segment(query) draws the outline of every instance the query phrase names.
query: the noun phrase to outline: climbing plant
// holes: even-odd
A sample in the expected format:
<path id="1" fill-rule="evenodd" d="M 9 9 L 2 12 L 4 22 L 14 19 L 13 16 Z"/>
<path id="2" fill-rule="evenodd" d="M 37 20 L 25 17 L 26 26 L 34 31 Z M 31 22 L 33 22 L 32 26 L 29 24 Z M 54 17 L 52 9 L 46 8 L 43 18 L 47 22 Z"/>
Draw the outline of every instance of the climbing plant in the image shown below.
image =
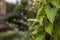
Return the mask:
<path id="1" fill-rule="evenodd" d="M 59 37 L 59 32 L 60 34 L 59 30 L 60 24 L 59 26 L 60 22 L 59 24 L 60 21 L 58 21 L 60 18 L 59 16 L 58 18 L 59 13 L 60 12 L 58 12 L 60 8 L 59 9 L 59 4 L 60 0 L 35 0 L 33 4 L 34 5 L 36 5 L 38 2 L 39 4 L 38 8 L 39 6 L 37 13 L 35 20 L 36 18 L 38 22 L 39 20 L 37 27 L 33 30 L 35 31 L 32 31 L 32 39 L 35 40 L 60 40 L 58 39 Z M 34 28 L 36 24 L 36 22 L 33 22 L 30 28 L 32 30 L 32 28 Z"/>

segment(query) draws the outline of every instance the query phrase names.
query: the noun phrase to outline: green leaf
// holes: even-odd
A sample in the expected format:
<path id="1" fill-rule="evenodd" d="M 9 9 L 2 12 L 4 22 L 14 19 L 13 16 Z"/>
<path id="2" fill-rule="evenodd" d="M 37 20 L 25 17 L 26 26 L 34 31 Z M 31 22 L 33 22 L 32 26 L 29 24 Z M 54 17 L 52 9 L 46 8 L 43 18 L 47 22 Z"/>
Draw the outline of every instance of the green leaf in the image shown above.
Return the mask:
<path id="1" fill-rule="evenodd" d="M 39 17 L 40 13 L 42 10 L 44 6 L 43 2 L 39 7 L 37 14 L 36 19 Z"/>
<path id="2" fill-rule="evenodd" d="M 40 35 L 34 40 L 44 40 L 44 35 Z"/>
<path id="3" fill-rule="evenodd" d="M 43 21 L 45 17 L 46 16 L 40 16 L 40 23 L 39 21 L 40 25 L 42 25 Z"/>
<path id="4" fill-rule="evenodd" d="M 55 17 L 55 16 L 57 12 L 57 8 L 53 7 L 54 8 L 50 8 L 50 6 L 46 5 L 45 10 L 47 17 L 52 24 L 53 24 Z"/>
<path id="5" fill-rule="evenodd" d="M 39 7 L 36 17 L 36 19 L 38 19 L 41 11 L 42 11 L 44 4 L 42 3 Z M 37 22 L 33 22 L 33 23 L 29 29 L 33 29 L 32 28 L 35 24 Z"/>
<path id="6" fill-rule="evenodd" d="M 59 0 L 50 0 L 53 5 L 57 7 L 59 7 Z"/>
<path id="7" fill-rule="evenodd" d="M 37 29 L 36 29 L 31 33 L 33 34 L 37 34 Z"/>
<path id="8" fill-rule="evenodd" d="M 50 23 L 45 26 L 45 30 L 48 34 L 52 35 L 53 27 L 54 26 Z"/>

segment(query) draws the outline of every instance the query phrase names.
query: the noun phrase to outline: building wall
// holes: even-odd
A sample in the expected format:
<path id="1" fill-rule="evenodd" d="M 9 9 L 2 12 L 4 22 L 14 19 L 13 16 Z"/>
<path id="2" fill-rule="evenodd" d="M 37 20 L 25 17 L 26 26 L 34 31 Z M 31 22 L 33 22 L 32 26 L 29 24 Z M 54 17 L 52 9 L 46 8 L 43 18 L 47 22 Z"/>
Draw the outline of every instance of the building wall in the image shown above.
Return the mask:
<path id="1" fill-rule="evenodd" d="M 0 15 L 5 15 L 6 13 L 6 7 L 5 0 L 0 0 Z"/>

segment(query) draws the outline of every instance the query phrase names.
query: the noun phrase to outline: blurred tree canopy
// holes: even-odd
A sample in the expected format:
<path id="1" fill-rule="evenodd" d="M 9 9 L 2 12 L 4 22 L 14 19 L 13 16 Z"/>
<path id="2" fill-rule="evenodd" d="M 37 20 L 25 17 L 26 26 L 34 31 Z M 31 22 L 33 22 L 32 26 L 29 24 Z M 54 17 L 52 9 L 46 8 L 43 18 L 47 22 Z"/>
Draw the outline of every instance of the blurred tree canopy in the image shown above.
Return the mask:
<path id="1" fill-rule="evenodd" d="M 31 18 L 35 18 L 36 12 L 32 10 L 35 10 L 33 9 L 31 4 L 29 4 L 27 0 L 21 0 L 21 5 L 15 4 L 10 4 L 6 2 L 6 6 L 7 14 L 8 14 L 12 13 L 11 14 L 15 13 L 19 15 L 19 17 L 14 16 L 10 17 L 11 16 L 8 17 L 7 15 L 8 19 L 6 23 L 8 26 L 9 27 L 13 28 L 14 33 L 11 32 L 11 34 L 7 33 L 7 30 L 6 33 L 5 31 L 6 35 L 2 34 L 3 35 L 0 39 L 2 40 L 21 40 L 19 39 L 24 40 L 31 40 L 31 35 L 28 29 L 30 25 L 31 24 L 27 22 L 27 19 Z M 19 30 L 18 31 L 18 36 L 17 34 L 15 30 Z M 8 32 L 11 31 L 13 30 L 8 30 Z M 30 6 L 29 7 L 29 5 L 30 5 Z M 17 29 L 15 29 L 15 28 L 16 28 Z M 4 30 L 5 30 L 5 29 L 4 28 Z M 27 38 L 27 36 L 28 36 L 28 37 Z M 15 39 L 15 38 L 16 38 L 17 39 Z"/>

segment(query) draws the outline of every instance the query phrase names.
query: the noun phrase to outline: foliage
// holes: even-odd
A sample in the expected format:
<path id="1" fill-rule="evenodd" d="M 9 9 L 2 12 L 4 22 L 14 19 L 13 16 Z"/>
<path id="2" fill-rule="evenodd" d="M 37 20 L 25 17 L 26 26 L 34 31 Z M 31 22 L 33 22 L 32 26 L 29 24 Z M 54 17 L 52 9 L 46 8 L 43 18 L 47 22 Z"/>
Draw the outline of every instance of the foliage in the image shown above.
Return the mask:
<path id="1" fill-rule="evenodd" d="M 33 15 L 35 15 L 35 14 L 32 14 L 32 13 L 35 13 L 31 11 L 29 11 L 28 9 L 25 8 L 29 8 L 27 7 L 27 4 L 24 4 L 29 2 L 23 2 L 21 5 L 18 5 L 18 4 L 9 4 L 9 3 L 6 3 L 6 7 L 7 7 L 7 13 L 10 13 L 11 12 L 11 13 L 13 12 L 13 13 L 20 13 L 18 14 L 19 15 L 19 17 L 9 17 L 7 21 L 7 25 L 10 25 L 8 27 L 13 27 L 13 28 L 17 28 L 19 32 L 19 34 L 11 34 L 12 35 L 8 34 L 8 35 L 1 34 L 5 36 L 2 36 L 2 39 L 0 38 L 0 40 L 31 40 L 31 36 L 28 29 L 28 26 L 27 25 L 29 25 L 29 23 L 27 23 L 27 21 L 26 21 L 26 17 L 31 18 L 31 17 L 34 17 Z M 31 13 L 31 15 L 29 15 Z M 9 30 L 7 30 L 8 32 Z M 10 31 L 12 31 L 11 29 Z M 31 12 L 29 13 L 29 12 Z M 20 29 L 20 28 L 22 28 Z M 27 37 L 27 36 L 29 36 Z M 32 15 L 32 16 L 31 16 Z M 17 26 L 16 26 L 17 25 Z M 14 29 L 13 29 L 14 30 Z M 26 30 L 27 29 L 27 30 Z M 16 30 L 15 30 L 16 31 Z M 22 32 L 21 32 L 22 31 Z"/>
<path id="2" fill-rule="evenodd" d="M 37 19 L 38 23 L 37 22 L 33 22 L 33 23 L 29 29 L 34 30 L 32 31 L 32 38 L 33 40 L 58 40 L 58 36 L 60 35 L 60 14 L 59 13 L 60 13 L 59 3 L 60 3 L 60 0 L 35 0 L 32 6 L 32 3 L 31 4 L 28 4 L 27 0 L 21 0 L 21 5 L 13 5 L 13 4 L 7 4 L 7 12 L 14 12 L 14 13 L 20 13 L 21 15 L 20 17 L 21 17 L 21 20 L 25 21 L 25 22 L 23 22 L 23 25 L 26 22 L 27 23 L 26 19 L 28 19 L 28 18 L 34 18 Z M 26 40 L 29 40 L 29 39 L 26 39 L 27 35 L 25 34 L 21 37 L 21 40 L 25 40 L 26 39 Z M 19 25 L 21 24 L 19 23 Z M 35 26 L 36 28 L 34 28 Z M 16 25 L 17 23 L 15 24 Z M 25 26 L 23 27 L 24 28 Z M 36 16 L 36 18 L 35 17 Z M 14 39 L 14 40 L 16 40 Z M 37 14 L 37 15 L 36 15 Z M 22 17 L 21 16 L 22 16 Z M 17 19 L 18 20 L 18 19 Z M 19 19 L 20 20 L 20 19 Z M 29 24 L 29 23 L 28 24 Z M 37 27 L 36 26 L 37 26 Z M 19 27 L 20 28 L 20 27 Z"/>
<path id="3" fill-rule="evenodd" d="M 15 5 L 14 4 L 10 4 L 6 2 L 6 9 L 7 13 L 9 13 L 13 11 Z"/>
<path id="4" fill-rule="evenodd" d="M 42 0 L 38 1 L 40 0 L 35 0 L 33 4 L 36 5 L 38 3 L 40 3 L 39 7 L 37 12 L 36 19 L 40 21 L 39 22 L 37 26 L 37 29 L 36 27 L 32 33 L 32 36 L 33 40 L 58 40 L 58 36 L 60 32 L 59 27 L 60 29 L 60 24 L 59 26 L 60 22 L 60 21 L 58 21 L 60 18 L 60 16 L 58 16 L 59 14 L 58 10 L 59 12 L 59 2 L 60 0 Z M 33 27 L 34 29 L 36 22 L 33 22 L 32 26 L 30 27 L 31 31 Z M 48 37 L 47 35 L 48 33 Z M 46 39 L 46 37 L 47 37 L 47 38 Z"/>

